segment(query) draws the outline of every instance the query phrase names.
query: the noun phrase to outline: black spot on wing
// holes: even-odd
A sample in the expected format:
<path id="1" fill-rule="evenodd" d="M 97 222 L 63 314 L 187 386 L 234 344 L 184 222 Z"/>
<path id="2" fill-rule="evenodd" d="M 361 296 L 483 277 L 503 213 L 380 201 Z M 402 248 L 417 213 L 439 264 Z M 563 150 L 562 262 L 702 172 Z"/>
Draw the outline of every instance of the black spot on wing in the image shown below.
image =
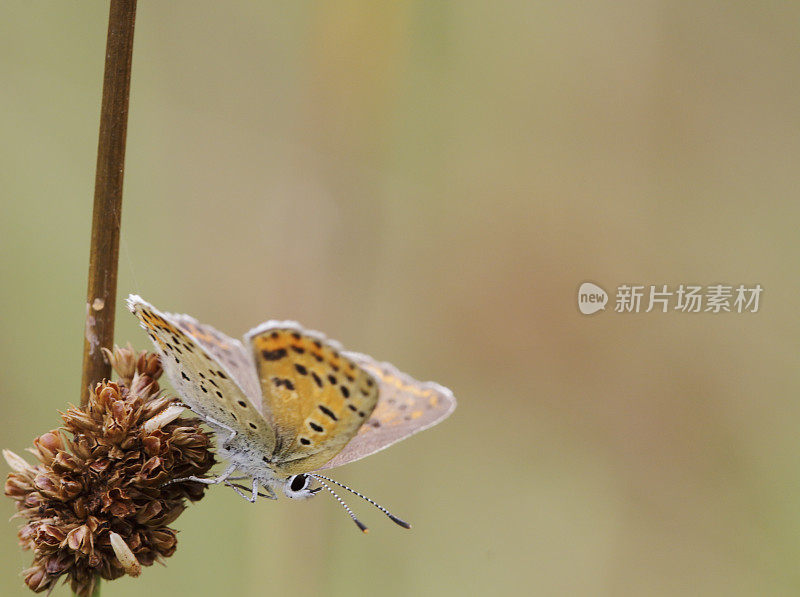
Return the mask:
<path id="1" fill-rule="evenodd" d="M 274 350 L 262 350 L 262 356 L 265 360 L 270 361 L 274 361 L 279 360 L 287 356 L 287 352 L 285 348 L 281 348 Z"/>
<path id="2" fill-rule="evenodd" d="M 321 404 L 317 406 L 321 412 L 330 418 L 335 421 L 338 421 L 338 417 L 336 416 L 334 412 L 324 405 Z"/>
<path id="3" fill-rule="evenodd" d="M 295 386 L 290 379 L 284 379 L 277 377 L 273 377 L 272 380 L 276 387 L 284 387 L 289 390 L 294 390 Z"/>

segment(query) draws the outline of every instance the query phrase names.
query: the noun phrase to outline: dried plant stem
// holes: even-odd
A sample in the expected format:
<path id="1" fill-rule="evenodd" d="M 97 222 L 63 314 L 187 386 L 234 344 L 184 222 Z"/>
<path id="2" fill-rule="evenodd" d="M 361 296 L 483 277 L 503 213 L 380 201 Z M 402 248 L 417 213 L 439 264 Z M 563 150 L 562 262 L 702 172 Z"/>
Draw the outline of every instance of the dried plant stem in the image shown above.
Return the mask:
<path id="1" fill-rule="evenodd" d="M 88 401 L 90 386 L 111 375 L 111 366 L 106 362 L 101 348 L 111 348 L 113 344 L 124 167 L 134 30 L 137 0 L 111 0 L 110 5 L 98 146 L 88 279 L 85 332 L 80 403 L 85 406 Z M 93 593 L 94 597 L 100 596 L 100 581 L 98 577 Z"/>
<path id="2" fill-rule="evenodd" d="M 88 281 L 86 321 L 81 388 L 81 406 L 87 403 L 90 386 L 111 375 L 111 367 L 105 361 L 101 347 L 111 348 L 113 343 L 124 164 L 134 28 L 137 0 L 111 0 L 108 29 L 97 160 Z"/>

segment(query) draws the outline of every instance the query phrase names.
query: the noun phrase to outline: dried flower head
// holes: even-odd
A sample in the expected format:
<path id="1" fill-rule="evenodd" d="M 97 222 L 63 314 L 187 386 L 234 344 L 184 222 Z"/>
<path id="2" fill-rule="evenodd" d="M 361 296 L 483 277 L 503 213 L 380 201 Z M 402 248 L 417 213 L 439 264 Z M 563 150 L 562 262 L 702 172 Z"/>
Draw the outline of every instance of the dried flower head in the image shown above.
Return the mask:
<path id="1" fill-rule="evenodd" d="M 97 577 L 112 580 L 126 573 L 136 577 L 144 567 L 173 554 L 176 548 L 176 532 L 169 526 L 185 508 L 186 502 L 202 499 L 206 485 L 190 482 L 163 484 L 177 478 L 204 475 L 214 463 L 210 434 L 201 429 L 199 419 L 178 418 L 183 409 L 161 393 L 157 381 L 162 372 L 157 356 L 143 352 L 137 355 L 131 347 L 105 352 L 119 378 L 118 382 L 103 381 L 92 390 L 87 407 L 72 407 L 62 414 L 65 426 L 37 437 L 31 450 L 40 463 L 33 465 L 7 449 L 2 452 L 13 471 L 6 480 L 5 494 L 16 501 L 18 513 L 29 521 L 17 533 L 23 548 L 33 550 L 33 565 L 23 572 L 24 582 L 35 592 L 51 589 L 64 574 L 77 594 L 91 595 Z"/>

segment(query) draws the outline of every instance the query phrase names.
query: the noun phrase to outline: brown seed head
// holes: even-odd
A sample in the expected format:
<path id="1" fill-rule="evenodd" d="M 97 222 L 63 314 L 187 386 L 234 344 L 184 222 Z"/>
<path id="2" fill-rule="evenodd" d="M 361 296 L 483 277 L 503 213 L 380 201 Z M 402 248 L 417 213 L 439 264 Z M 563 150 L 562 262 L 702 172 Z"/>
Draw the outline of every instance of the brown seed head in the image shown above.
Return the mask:
<path id="1" fill-rule="evenodd" d="M 185 508 L 185 501 L 202 499 L 206 485 L 187 481 L 163 486 L 166 482 L 180 477 L 204 475 L 214 463 L 210 434 L 201 429 L 199 420 L 181 418 L 181 407 L 160 392 L 157 380 L 163 371 L 156 355 L 135 352 L 129 347 L 104 352 L 120 378 L 117 382 L 103 381 L 91 391 L 87 407 L 70 407 L 62 416 L 65 427 L 47 432 L 35 439 L 31 451 L 39 462 L 33 465 L 7 449 L 2 452 L 13 472 L 8 475 L 4 493 L 16 502 L 18 515 L 28 521 L 18 532 L 21 548 L 33 551 L 33 564 L 21 574 L 27 586 L 35 592 L 50 590 L 63 575 L 77 594 L 90 596 L 98 577 L 110 580 L 126 574 L 137 576 L 143 567 L 174 554 L 177 542 L 175 530 L 169 527 Z"/>

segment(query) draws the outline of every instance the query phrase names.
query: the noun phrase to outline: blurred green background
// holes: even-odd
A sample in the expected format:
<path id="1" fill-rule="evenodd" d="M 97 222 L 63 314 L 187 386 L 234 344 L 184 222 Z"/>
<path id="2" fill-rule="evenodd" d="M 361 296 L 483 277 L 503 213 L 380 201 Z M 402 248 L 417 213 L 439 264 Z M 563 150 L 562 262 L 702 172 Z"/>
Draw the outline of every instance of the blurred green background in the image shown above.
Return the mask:
<path id="1" fill-rule="evenodd" d="M 335 474 L 415 525 L 410 533 L 396 527 L 365 503 L 349 500 L 373 532 L 363 537 L 332 499 L 248 503 L 221 487 L 178 519 L 179 549 L 167 564 L 105 586 L 105 595 L 359 595 L 539 594 L 544 595 L 783 595 L 800 593 L 800 410 L 798 368 L 800 96 L 800 4 L 777 2 L 258 2 L 141 2 L 136 29 L 118 296 L 136 291 L 163 310 L 187 312 L 235 336 L 267 318 L 292 318 L 423 378 L 452 387 L 460 405 L 448 422 Z M 10 2 L 0 8 L 0 243 L 2 446 L 21 452 L 35 436 L 58 425 L 57 409 L 78 400 L 90 218 L 108 6 L 98 2 Z M 619 284 L 762 284 L 764 294 L 757 314 L 578 313 L 575 291 L 587 279 L 613 292 Z M 16 547 L 15 519 L 0 534 L 0 594 L 26 595 L 19 573 L 32 559 Z M 119 302 L 116 339 L 146 348 L 146 338 Z M 2 499 L 2 518 L 13 514 L 12 501 Z"/>

